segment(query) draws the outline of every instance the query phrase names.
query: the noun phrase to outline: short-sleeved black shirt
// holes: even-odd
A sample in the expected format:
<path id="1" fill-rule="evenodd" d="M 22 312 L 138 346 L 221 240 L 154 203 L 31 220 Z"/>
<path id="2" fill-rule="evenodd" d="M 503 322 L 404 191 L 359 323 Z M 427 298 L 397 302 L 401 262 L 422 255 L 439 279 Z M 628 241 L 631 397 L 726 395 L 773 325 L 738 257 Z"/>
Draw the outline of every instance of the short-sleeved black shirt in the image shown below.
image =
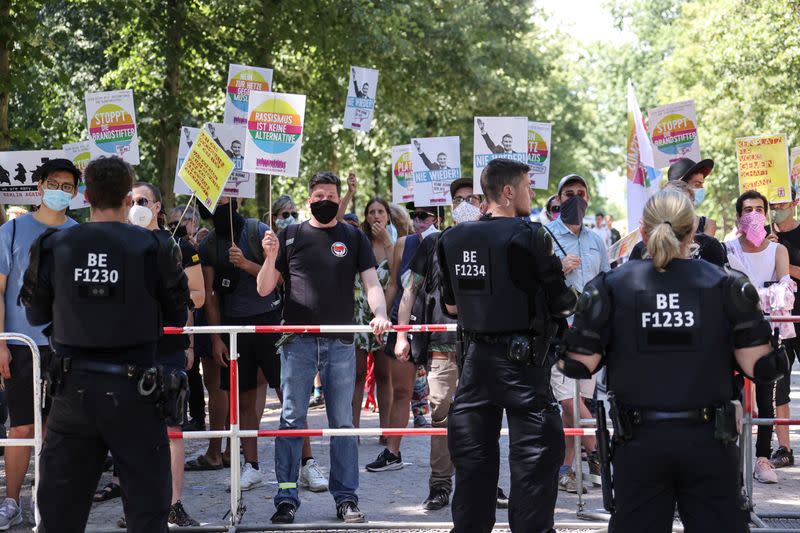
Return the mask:
<path id="1" fill-rule="evenodd" d="M 331 228 L 316 228 L 307 221 L 299 225 L 291 227 L 279 235 L 279 250 L 275 267 L 283 276 L 285 287 L 283 317 L 286 324 L 311 325 L 353 324 L 354 316 L 354 292 L 355 275 L 378 266 L 369 241 L 364 233 L 350 225 L 341 222 Z M 328 336 L 352 341 L 352 334 Z"/>
<path id="2" fill-rule="evenodd" d="M 184 269 L 200 264 L 200 260 L 198 251 L 194 245 L 190 241 L 185 238 L 181 238 L 178 242 L 182 257 L 182 265 Z"/>
<path id="3" fill-rule="evenodd" d="M 788 251 L 790 265 L 795 266 L 800 266 L 800 225 L 792 230 L 784 232 L 776 233 L 778 237 L 779 243 L 784 245 Z M 800 296 L 796 296 L 792 314 L 796 315 L 800 314 Z M 795 323 L 795 330 L 800 336 L 800 323 Z M 800 284 L 800 279 L 793 278 L 796 283 Z"/>
<path id="4" fill-rule="evenodd" d="M 727 262 L 727 255 L 724 247 L 715 237 L 700 233 L 696 233 L 694 240 L 699 247 L 697 254 L 697 258 L 705 260 L 722 268 Z M 629 256 L 629 260 L 638 260 L 642 259 L 646 248 L 644 242 L 639 241 L 633 248 Z"/>

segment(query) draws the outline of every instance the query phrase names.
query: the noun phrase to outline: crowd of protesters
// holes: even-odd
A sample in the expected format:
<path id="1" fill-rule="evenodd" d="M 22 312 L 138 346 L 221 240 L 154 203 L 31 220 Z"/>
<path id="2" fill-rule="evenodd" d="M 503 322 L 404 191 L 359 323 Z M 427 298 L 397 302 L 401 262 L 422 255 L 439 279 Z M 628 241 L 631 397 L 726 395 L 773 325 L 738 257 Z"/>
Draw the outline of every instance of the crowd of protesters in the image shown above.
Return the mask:
<path id="1" fill-rule="evenodd" d="M 259 429 L 270 387 L 281 403 L 280 429 L 305 429 L 309 407 L 325 407 L 330 428 L 359 427 L 365 403 L 378 410 L 381 428 L 405 428 L 413 416 L 414 427 L 446 427 L 449 407 L 459 380 L 454 337 L 447 334 L 406 335 L 389 332 L 391 324 L 453 322 L 440 311 L 436 242 L 447 217 L 456 224 L 481 218 L 482 197 L 473 191 L 471 179 L 463 178 L 452 183 L 450 209 L 391 204 L 379 196 L 369 200 L 361 213 L 347 212 L 357 188 L 357 176 L 350 174 L 345 195 L 339 176 L 323 171 L 310 177 L 307 198 L 278 197 L 271 207 L 272 217 L 263 221 L 242 217 L 238 198 L 222 198 L 213 213 L 201 206 L 181 205 L 166 213 L 158 187 L 140 181 L 134 188 L 130 222 L 154 231 L 170 231 L 180 246 L 195 310 L 188 325 L 370 324 L 372 334 L 304 335 L 238 335 L 240 428 Z M 756 191 L 741 194 L 735 206 L 738 234 L 724 244 L 716 240 L 714 221 L 701 216 L 692 257 L 742 270 L 758 288 L 763 308 L 774 314 L 800 314 L 800 301 L 794 296 L 800 273 L 800 223 L 795 218 L 797 199 L 773 205 Z M 301 504 L 300 488 L 332 493 L 338 517 L 348 523 L 365 520 L 358 501 L 359 473 L 362 466 L 373 476 L 403 468 L 400 436 L 382 439 L 385 449 L 373 460 L 362 463 L 356 437 L 331 438 L 329 480 L 316 460 L 309 438 L 288 437 L 275 440 L 275 470 L 278 482 L 273 523 L 292 523 Z M 0 231 L 0 309 L 3 331 L 27 334 L 38 344 L 44 365 L 51 352 L 44 332 L 29 325 L 17 300 L 31 243 L 48 228 L 66 228 L 77 223 L 67 215 L 69 202 L 77 193 L 79 173 L 67 160 L 54 160 L 43 165 L 36 177 L 43 202 L 30 211 L 12 206 Z M 555 194 L 542 203 L 533 219 L 546 225 L 568 285 L 580 292 L 591 279 L 622 261 L 644 259 L 647 252 L 640 243 L 627 258 L 610 262 L 609 250 L 621 237 L 612 217 L 597 210 L 593 219 L 585 215 L 593 197 L 589 181 L 574 173 L 561 178 Z M 161 363 L 187 370 L 189 383 L 188 418 L 168 423 L 175 430 L 224 430 L 228 420 L 230 345 L 227 335 L 189 335 L 186 345 L 174 345 Z M 32 355 L 17 341 L 0 341 L 0 367 L 12 438 L 33 437 Z M 171 441 L 173 494 L 169 521 L 176 526 L 199 525 L 183 507 L 180 497 L 184 473 L 229 468 L 231 452 L 215 437 L 202 455 L 184 462 L 182 440 Z M 592 402 L 603 399 L 603 374 L 576 383 L 553 368 L 550 383 L 567 428 L 591 416 Z M 778 483 L 775 469 L 795 464 L 787 427 L 779 427 L 774 451 L 772 426 L 759 426 L 754 477 L 761 483 Z M 30 459 L 29 447 L 10 447 L 5 449 L 6 497 L 0 506 L 0 530 L 21 522 L 20 492 Z M 449 505 L 453 471 L 445 437 L 431 437 L 429 496 L 420 504 L 428 511 Z M 706 184 L 713 186 L 713 161 L 682 160 L 671 165 L 666 186 L 686 193 L 701 213 Z M 558 488 L 570 492 L 590 490 L 576 481 L 575 455 L 585 457 L 591 482 L 600 483 L 600 468 L 593 437 L 584 437 L 579 450 L 568 437 Z M 776 384 L 756 387 L 757 408 L 761 417 L 789 417 L 789 375 Z M 255 438 L 243 439 L 242 491 L 266 484 Z M 800 348 L 794 325 L 779 331 L 792 361 Z M 121 496 L 118 479 L 97 490 L 95 502 Z M 497 506 L 508 506 L 508 498 L 498 486 Z M 577 386 L 580 403 L 573 405 Z"/>

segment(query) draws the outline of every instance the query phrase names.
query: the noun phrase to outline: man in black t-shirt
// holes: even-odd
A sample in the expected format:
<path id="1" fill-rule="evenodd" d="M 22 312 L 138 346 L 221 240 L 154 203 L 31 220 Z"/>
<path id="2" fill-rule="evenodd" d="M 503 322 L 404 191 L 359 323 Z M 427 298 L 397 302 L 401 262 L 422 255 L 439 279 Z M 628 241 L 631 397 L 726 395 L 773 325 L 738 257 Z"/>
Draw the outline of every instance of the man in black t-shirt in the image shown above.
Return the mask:
<path id="1" fill-rule="evenodd" d="M 789 273 L 793 280 L 800 285 L 800 221 L 795 220 L 794 213 L 798 202 L 796 198 L 796 191 L 792 189 L 792 202 L 770 204 L 770 212 L 772 220 L 772 231 L 777 237 L 778 242 L 787 248 L 790 262 Z M 770 461 L 775 469 L 794 465 L 793 451 L 791 447 L 789 427 L 778 425 L 775 430 L 778 442 L 778 448 L 772 455 Z M 790 418 L 790 373 L 776 383 L 775 399 L 776 411 L 775 418 Z M 798 337 L 784 341 L 791 366 L 800 354 L 800 323 L 795 323 L 795 330 Z M 800 295 L 796 294 L 792 315 L 800 315 Z"/>
<path id="2" fill-rule="evenodd" d="M 309 185 L 311 220 L 299 225 L 290 226 L 277 237 L 269 230 L 262 241 L 265 261 L 257 277 L 257 291 L 263 295 L 268 294 L 283 282 L 285 298 L 283 312 L 284 323 L 290 325 L 329 325 L 353 323 L 355 276 L 359 273 L 371 309 L 375 317 L 370 323 L 375 335 L 381 335 L 390 328 L 383 292 L 376 273 L 376 262 L 369 240 L 358 229 L 336 220 L 340 199 L 340 179 L 332 173 L 322 172 L 313 176 Z M 281 376 L 283 399 L 280 429 L 303 429 L 306 425 L 307 409 L 315 375 L 319 372 L 323 385 L 330 428 L 352 428 L 352 399 L 355 383 L 355 351 L 352 333 L 334 335 L 296 335 L 282 343 Z M 331 442 L 330 491 L 336 503 L 338 517 L 347 523 L 364 522 L 364 515 L 358 507 L 358 451 L 356 437 L 332 437 Z M 279 490 L 274 500 L 277 510 L 271 520 L 275 523 L 291 523 L 300 504 L 297 486 L 303 439 L 291 437 L 276 438 L 275 467 Z"/>

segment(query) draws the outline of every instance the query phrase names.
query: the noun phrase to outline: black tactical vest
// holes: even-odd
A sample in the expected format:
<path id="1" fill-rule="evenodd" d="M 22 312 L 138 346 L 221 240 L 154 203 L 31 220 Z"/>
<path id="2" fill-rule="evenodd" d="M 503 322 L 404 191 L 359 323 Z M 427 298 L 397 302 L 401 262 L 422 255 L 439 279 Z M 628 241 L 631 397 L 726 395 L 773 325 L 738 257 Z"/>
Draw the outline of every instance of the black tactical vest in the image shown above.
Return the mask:
<path id="1" fill-rule="evenodd" d="M 158 275 L 157 264 L 158 240 L 150 231 L 131 225 L 112 222 L 93 222 L 64 230 L 52 244 L 55 265 L 52 282 L 55 296 L 53 304 L 53 340 L 60 345 L 87 348 L 119 348 L 156 342 L 161 334 L 160 305 L 154 297 Z"/>
<path id="2" fill-rule="evenodd" d="M 606 356 L 608 389 L 616 394 L 621 403 L 631 406 L 662 410 L 678 410 L 702 408 L 733 399 L 734 348 L 732 327 L 723 309 L 723 286 L 727 276 L 722 269 L 704 260 L 672 260 L 664 273 L 657 273 L 650 260 L 630 262 L 604 275 L 611 308 Z"/>
<path id="3" fill-rule="evenodd" d="M 461 223 L 446 232 L 441 238 L 449 276 L 458 310 L 458 322 L 465 331 L 481 334 L 523 332 L 529 330 L 532 319 L 529 294 L 513 284 L 509 268 L 509 247 L 512 239 L 519 231 L 527 231 L 527 223 L 516 218 L 500 218 Z"/>

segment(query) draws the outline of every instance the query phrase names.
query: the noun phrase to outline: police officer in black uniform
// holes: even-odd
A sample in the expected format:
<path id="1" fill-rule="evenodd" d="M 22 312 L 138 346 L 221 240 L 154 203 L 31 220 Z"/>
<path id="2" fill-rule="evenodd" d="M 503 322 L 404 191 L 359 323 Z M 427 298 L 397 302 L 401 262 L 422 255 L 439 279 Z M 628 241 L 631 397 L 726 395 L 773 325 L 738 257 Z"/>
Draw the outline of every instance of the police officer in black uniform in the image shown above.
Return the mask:
<path id="1" fill-rule="evenodd" d="M 604 495 L 604 502 L 612 513 L 610 532 L 671 532 L 676 501 L 686 533 L 715 531 L 733 533 L 747 531 L 747 514 L 741 510 L 737 441 L 740 412 L 734 369 L 758 381 L 773 382 L 788 371 L 787 355 L 773 343 L 770 328 L 761 311 L 757 291 L 742 273 L 726 270 L 702 260 L 687 259 L 697 223 L 693 207 L 685 193 L 663 190 L 649 199 L 643 212 L 642 231 L 651 260 L 632 261 L 589 282 L 579 301 L 573 327 L 566 335 L 567 352 L 557 364 L 571 378 L 587 378 L 605 363 L 614 434 L 612 454 L 614 501 Z M 606 480 L 609 464 L 605 460 L 603 472 Z"/>
<path id="2" fill-rule="evenodd" d="M 496 490 L 499 472 L 499 433 L 505 408 L 510 431 L 511 486 L 509 516 L 512 531 L 532 533 L 553 532 L 553 517 L 557 494 L 557 473 L 564 456 L 563 430 L 558 407 L 549 385 L 550 374 L 547 350 L 557 328 L 573 310 L 576 296 L 567 289 L 559 260 L 553 255 L 552 242 L 540 224 L 529 222 L 531 199 L 527 165 L 501 158 L 492 160 L 481 174 L 481 185 L 488 202 L 486 215 L 477 221 L 460 223 L 440 236 L 438 253 L 442 272 L 443 301 L 449 313 L 456 315 L 463 340 L 461 356 L 462 371 L 448 421 L 448 442 L 457 477 L 452 507 L 455 533 L 490 532 L 495 522 Z"/>
<path id="3" fill-rule="evenodd" d="M 46 232 L 34 244 L 21 295 L 30 322 L 36 326 L 51 322 L 50 336 L 55 356 L 47 374 L 54 400 L 41 457 L 41 477 L 37 495 L 42 519 L 40 532 L 84 532 L 94 492 L 109 448 L 118 466 L 128 532 L 166 532 L 171 492 L 170 457 L 164 419 L 160 373 L 153 363 L 163 323 L 186 324 L 189 291 L 175 242 L 127 223 L 134 170 L 119 157 L 94 160 L 85 170 L 86 194 L 91 206 L 91 222 L 58 232 Z"/>

